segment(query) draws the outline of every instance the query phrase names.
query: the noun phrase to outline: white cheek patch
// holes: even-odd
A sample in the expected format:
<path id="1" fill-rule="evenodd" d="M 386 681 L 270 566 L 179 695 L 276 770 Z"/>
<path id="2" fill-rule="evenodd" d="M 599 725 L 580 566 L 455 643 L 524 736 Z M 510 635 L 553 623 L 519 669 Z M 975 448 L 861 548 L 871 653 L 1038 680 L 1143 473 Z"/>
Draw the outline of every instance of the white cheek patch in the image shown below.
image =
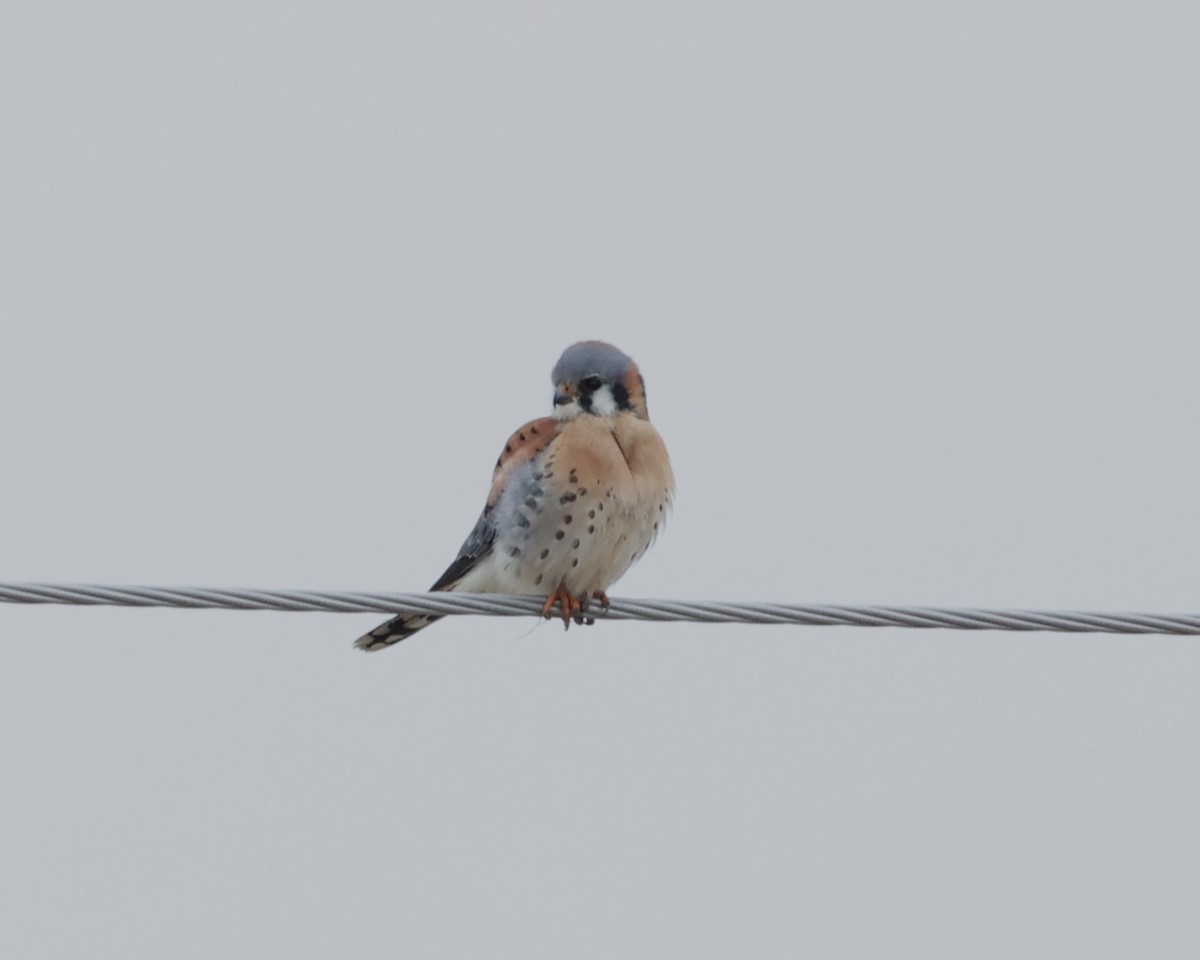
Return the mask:
<path id="1" fill-rule="evenodd" d="M 619 410 L 610 385 L 605 384 L 598 388 L 592 395 L 592 413 L 601 416 L 609 416 L 614 414 Z"/>
<path id="2" fill-rule="evenodd" d="M 564 421 L 573 419 L 577 417 L 582 413 L 582 409 L 579 405 L 578 400 L 572 399 L 569 403 L 554 406 L 552 413 L 555 420 Z"/>

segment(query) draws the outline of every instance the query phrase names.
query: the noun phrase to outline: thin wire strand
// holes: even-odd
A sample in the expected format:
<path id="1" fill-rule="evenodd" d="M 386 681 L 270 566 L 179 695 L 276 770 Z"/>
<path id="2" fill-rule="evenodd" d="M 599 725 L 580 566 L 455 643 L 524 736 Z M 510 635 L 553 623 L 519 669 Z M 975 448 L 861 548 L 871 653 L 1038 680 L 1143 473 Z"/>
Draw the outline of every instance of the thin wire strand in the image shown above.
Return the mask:
<path id="1" fill-rule="evenodd" d="M 1160 614 L 847 605 L 819 605 L 662 600 L 614 599 L 606 613 L 592 608 L 598 619 L 722 623 L 925 628 L 1093 633 L 1200 635 L 1200 614 Z M 492 594 L 364 592 L 64 584 L 0 582 L 0 603 L 98 605 L 354 613 L 519 616 L 539 615 L 543 600 L 537 597 Z"/>

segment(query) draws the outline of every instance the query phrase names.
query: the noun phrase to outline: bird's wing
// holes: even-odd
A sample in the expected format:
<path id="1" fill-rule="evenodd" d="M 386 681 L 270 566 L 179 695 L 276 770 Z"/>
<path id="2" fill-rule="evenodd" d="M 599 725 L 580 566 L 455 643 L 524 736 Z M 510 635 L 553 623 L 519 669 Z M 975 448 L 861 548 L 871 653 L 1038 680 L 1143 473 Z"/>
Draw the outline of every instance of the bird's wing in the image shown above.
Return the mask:
<path id="1" fill-rule="evenodd" d="M 492 551 L 497 532 L 493 520 L 494 511 L 509 481 L 514 478 L 518 470 L 539 455 L 558 436 L 561 423 L 550 416 L 528 422 L 511 435 L 496 463 L 491 487 L 485 506 L 475 526 L 461 546 L 457 557 L 430 589 L 434 591 L 451 590 Z"/>
<path id="2" fill-rule="evenodd" d="M 497 534 L 495 511 L 508 483 L 520 477 L 522 468 L 530 464 L 559 434 L 560 423 L 552 418 L 543 418 L 526 423 L 510 437 L 496 464 L 491 489 L 481 516 L 461 547 L 456 558 L 430 589 L 435 592 L 453 590 L 492 553 Z M 355 644 L 360 649 L 376 651 L 395 644 L 440 619 L 440 615 L 424 614 L 406 614 L 394 617 L 358 639 Z"/>

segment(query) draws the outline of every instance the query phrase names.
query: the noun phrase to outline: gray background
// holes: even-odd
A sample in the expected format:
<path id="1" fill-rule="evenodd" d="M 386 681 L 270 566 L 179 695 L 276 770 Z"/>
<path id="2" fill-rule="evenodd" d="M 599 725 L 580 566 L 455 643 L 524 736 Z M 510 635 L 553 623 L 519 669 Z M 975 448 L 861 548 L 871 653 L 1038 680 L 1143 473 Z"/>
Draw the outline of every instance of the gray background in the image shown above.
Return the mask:
<path id="1" fill-rule="evenodd" d="M 637 357 L 680 480 L 676 511 L 660 544 L 613 592 L 632 596 L 1200 611 L 1196 420 L 1198 191 L 1196 22 L 1183 3 L 1007 2 L 235 4 L 8 4 L 1 29 L 0 420 L 3 443 L 0 579 L 421 590 L 442 570 L 474 520 L 507 432 L 549 408 L 549 367 L 573 339 L 603 336 Z M 1196 640 L 610 624 L 585 632 L 504 619 L 455 619 L 379 656 L 348 647 L 378 616 L 0 607 L 0 946 L 7 957 L 421 957 L 1196 956 L 1199 877 L 1200 646 Z"/>

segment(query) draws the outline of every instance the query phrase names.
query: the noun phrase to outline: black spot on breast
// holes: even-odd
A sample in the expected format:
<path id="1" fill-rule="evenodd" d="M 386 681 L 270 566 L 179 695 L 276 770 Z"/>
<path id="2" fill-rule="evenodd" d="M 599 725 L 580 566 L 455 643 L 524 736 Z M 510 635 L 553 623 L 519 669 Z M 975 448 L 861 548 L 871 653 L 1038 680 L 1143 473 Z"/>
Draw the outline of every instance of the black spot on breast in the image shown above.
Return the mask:
<path id="1" fill-rule="evenodd" d="M 565 535 L 565 531 L 560 529 L 555 532 L 555 539 L 560 540 L 564 539 Z"/>

